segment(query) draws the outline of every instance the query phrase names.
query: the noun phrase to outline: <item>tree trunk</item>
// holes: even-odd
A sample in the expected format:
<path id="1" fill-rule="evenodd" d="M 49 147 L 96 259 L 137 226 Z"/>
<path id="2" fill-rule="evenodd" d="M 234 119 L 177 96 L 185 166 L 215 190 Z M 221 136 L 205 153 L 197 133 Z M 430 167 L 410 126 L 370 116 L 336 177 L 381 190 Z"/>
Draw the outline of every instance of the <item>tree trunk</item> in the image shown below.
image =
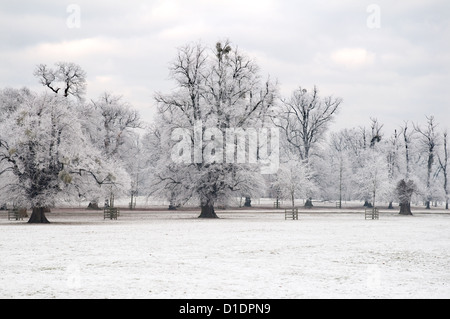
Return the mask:
<path id="1" fill-rule="evenodd" d="M 373 208 L 373 207 L 372 203 L 368 202 L 368 200 L 365 200 L 364 205 L 362 206 L 369 208 Z"/>
<path id="2" fill-rule="evenodd" d="M 414 182 L 410 180 L 406 181 L 403 178 L 397 185 L 396 189 L 399 196 L 400 206 L 400 215 L 413 215 L 411 211 L 411 200 L 412 194 L 416 191 L 417 187 Z"/>
<path id="3" fill-rule="evenodd" d="M 277 209 L 280 208 L 280 203 L 278 195 L 276 198 L 276 207 Z"/>
<path id="4" fill-rule="evenodd" d="M 291 199 L 293 209 L 295 206 L 295 201 L 294 194 L 295 193 L 291 192 Z"/>
<path id="5" fill-rule="evenodd" d="M 411 211 L 410 202 L 406 202 L 408 203 L 400 203 L 400 213 L 398 214 L 403 215 L 413 215 Z"/>
<path id="6" fill-rule="evenodd" d="M 203 204 L 205 205 L 201 205 L 201 213 L 199 217 L 197 218 L 210 218 L 210 219 L 214 218 L 218 218 L 214 210 L 214 205 L 212 204 Z"/>
<path id="7" fill-rule="evenodd" d="M 87 209 L 93 209 L 98 210 L 100 209 L 97 202 L 92 201 L 88 204 Z"/>
<path id="8" fill-rule="evenodd" d="M 29 223 L 50 223 L 47 219 L 45 215 L 45 208 L 43 207 L 33 207 L 31 216 L 28 222 Z"/>

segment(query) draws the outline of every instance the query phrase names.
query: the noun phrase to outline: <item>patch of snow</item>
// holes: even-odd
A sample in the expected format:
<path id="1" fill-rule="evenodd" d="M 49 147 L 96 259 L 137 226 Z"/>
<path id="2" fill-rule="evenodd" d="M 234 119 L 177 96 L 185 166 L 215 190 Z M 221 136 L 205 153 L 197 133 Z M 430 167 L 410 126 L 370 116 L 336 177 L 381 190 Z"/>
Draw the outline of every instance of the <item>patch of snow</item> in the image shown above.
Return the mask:
<path id="1" fill-rule="evenodd" d="M 380 220 L 365 220 L 363 212 L 341 213 L 321 213 L 302 211 L 298 221 L 284 220 L 284 211 L 218 211 L 219 220 L 197 220 L 198 211 L 155 212 L 123 211 L 118 220 L 103 220 L 102 211 L 54 211 L 48 215 L 51 225 L 31 225 L 24 222 L 8 221 L 4 212 L 0 212 L 0 298 L 269 298 L 450 298 L 450 274 L 447 269 L 450 262 L 450 214 L 420 214 L 406 217 L 391 213 L 381 213 Z"/>

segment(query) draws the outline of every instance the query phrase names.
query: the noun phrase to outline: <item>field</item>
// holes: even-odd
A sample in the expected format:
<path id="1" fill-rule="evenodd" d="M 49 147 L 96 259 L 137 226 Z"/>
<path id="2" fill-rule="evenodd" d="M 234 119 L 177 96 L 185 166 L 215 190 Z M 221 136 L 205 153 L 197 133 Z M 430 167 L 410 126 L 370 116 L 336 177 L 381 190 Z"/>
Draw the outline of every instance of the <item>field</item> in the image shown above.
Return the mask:
<path id="1" fill-rule="evenodd" d="M 316 208 L 312 210 L 301 210 L 298 221 L 284 220 L 284 211 L 271 209 L 233 210 L 218 211 L 219 220 L 199 220 L 197 210 L 174 211 L 160 210 L 123 211 L 117 220 L 104 220 L 102 212 L 79 209 L 55 209 L 47 216 L 52 223 L 48 225 L 30 225 L 23 221 L 8 221 L 5 211 L 0 211 L 0 298 L 270 298 L 450 298 L 450 214 L 444 210 L 420 211 L 411 217 L 399 216 L 396 211 L 381 211 L 380 220 L 365 220 L 361 209 L 337 210 Z"/>

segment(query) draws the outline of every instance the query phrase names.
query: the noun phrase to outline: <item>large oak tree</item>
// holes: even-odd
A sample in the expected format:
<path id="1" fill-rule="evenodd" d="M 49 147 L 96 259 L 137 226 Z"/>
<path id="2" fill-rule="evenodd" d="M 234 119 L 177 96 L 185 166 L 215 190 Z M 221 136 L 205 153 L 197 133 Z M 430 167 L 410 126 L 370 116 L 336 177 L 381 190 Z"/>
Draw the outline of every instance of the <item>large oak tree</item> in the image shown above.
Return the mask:
<path id="1" fill-rule="evenodd" d="M 276 87 L 270 80 L 261 81 L 259 68 L 256 63 L 228 41 L 217 43 L 213 49 L 200 44 L 189 44 L 180 48 L 175 59 L 170 67 L 170 74 L 176 85 L 175 89 L 167 94 L 157 93 L 155 98 L 158 105 L 159 115 L 157 123 L 160 134 L 160 140 L 166 150 L 165 154 L 172 152 L 179 141 L 184 139 L 189 148 L 179 155 L 188 160 L 183 163 L 176 163 L 166 155 L 161 156 L 159 165 L 154 174 L 154 185 L 165 192 L 172 194 L 171 200 L 181 202 L 194 199 L 200 202 L 202 218 L 217 218 L 214 208 L 215 203 L 234 194 L 249 194 L 255 190 L 261 189 L 257 168 L 247 163 L 236 163 L 236 154 L 229 156 L 223 149 L 223 145 L 232 143 L 238 150 L 241 144 L 235 141 L 236 136 L 227 136 L 227 129 L 243 130 L 250 129 L 258 129 L 264 126 L 267 114 L 271 111 L 275 99 Z M 193 150 L 190 154 L 191 145 Z"/>

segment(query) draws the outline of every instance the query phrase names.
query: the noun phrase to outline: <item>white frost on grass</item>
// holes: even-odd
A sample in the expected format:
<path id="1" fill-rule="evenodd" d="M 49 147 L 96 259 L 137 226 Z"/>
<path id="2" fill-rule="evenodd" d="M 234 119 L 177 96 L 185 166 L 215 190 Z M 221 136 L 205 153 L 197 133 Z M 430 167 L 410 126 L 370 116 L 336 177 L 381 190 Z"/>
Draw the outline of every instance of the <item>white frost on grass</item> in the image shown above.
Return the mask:
<path id="1" fill-rule="evenodd" d="M 450 298 L 450 274 L 447 269 L 450 262 L 450 214 L 420 214 L 410 217 L 387 214 L 381 215 L 380 220 L 364 220 L 364 215 L 356 213 L 324 214 L 308 213 L 300 214 L 298 221 L 285 221 L 283 213 L 219 212 L 220 220 L 198 220 L 198 212 L 157 213 L 153 212 L 125 212 L 116 221 L 104 220 L 101 213 L 93 212 L 49 214 L 50 225 L 30 225 L 23 222 L 8 221 L 0 212 L 0 298 L 289 298 Z"/>

